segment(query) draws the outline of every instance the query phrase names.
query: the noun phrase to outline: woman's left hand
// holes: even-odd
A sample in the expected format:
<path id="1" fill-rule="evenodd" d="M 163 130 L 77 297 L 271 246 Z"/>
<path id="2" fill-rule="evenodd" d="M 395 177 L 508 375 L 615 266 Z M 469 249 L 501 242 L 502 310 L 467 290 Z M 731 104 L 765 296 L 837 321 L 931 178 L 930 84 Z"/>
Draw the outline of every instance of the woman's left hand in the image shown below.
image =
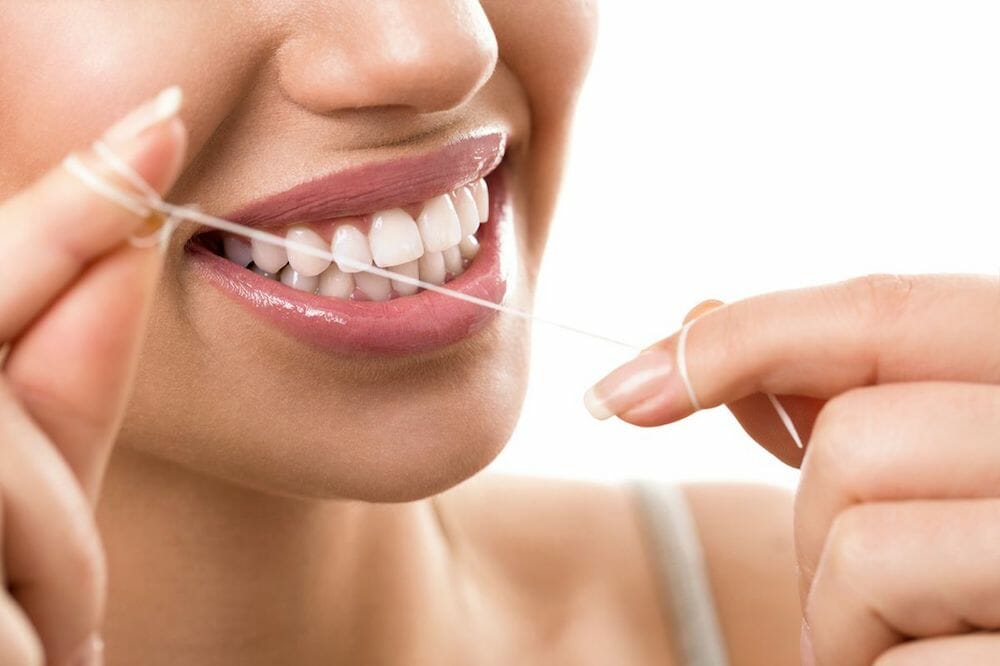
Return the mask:
<path id="1" fill-rule="evenodd" d="M 768 295 L 711 309 L 688 331 L 686 366 L 695 396 L 704 408 L 728 404 L 750 435 L 784 461 L 802 466 L 794 523 L 803 609 L 803 663 L 824 666 L 1000 664 L 1000 505 L 1000 280 L 983 276 L 871 276 L 834 285 Z M 670 423 L 694 411 L 676 364 L 677 335 L 673 335 L 599 382 L 587 399 L 592 411 L 646 426 Z M 796 447 L 765 395 L 777 393 L 807 444 L 805 452 Z"/>

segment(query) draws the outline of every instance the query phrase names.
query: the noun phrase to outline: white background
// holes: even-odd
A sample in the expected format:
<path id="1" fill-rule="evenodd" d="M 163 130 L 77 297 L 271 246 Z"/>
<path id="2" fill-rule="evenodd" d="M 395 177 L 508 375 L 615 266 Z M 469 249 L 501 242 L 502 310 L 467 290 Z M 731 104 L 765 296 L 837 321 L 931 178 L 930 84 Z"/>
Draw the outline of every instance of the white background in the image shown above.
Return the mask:
<path id="1" fill-rule="evenodd" d="M 601 32 L 591 77 L 582 99 L 565 186 L 541 280 L 536 312 L 641 344 L 673 333 L 688 308 L 707 297 L 732 300 L 763 292 L 835 281 L 872 272 L 1000 272 L 1000 5 L 994 2 L 896 0 L 631 2 L 603 2 Z M 604 480 L 630 478 L 757 480 L 792 486 L 797 476 L 752 444 L 724 409 L 701 413 L 681 423 L 650 431 L 588 419 L 579 399 L 586 386 L 629 354 L 537 326 L 532 385 L 519 430 L 492 468 L 497 471 Z"/>

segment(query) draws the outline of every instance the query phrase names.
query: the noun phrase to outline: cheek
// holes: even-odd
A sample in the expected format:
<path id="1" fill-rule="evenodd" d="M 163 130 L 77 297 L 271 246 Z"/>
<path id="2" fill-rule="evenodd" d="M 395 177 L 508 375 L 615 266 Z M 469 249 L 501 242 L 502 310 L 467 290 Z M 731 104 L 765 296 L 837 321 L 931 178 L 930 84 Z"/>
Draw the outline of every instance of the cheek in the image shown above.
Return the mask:
<path id="1" fill-rule="evenodd" d="M 564 117 L 574 100 L 587 72 L 596 39 L 597 13 L 595 2 L 588 0 L 544 0 L 536 2 L 509 2 L 505 0 L 485 0 L 484 5 L 496 32 L 503 60 L 518 76 L 532 99 L 532 108 L 537 120 Z"/>
<path id="2" fill-rule="evenodd" d="M 4 149 L 0 155 L 0 198 L 10 195 L 44 172 L 68 152 L 83 147 L 136 104 L 170 84 L 179 84 L 189 89 L 226 90 L 205 85 L 227 79 L 248 59 L 232 43 L 252 44 L 240 30 L 219 30 L 220 24 L 227 23 L 223 9 L 231 3 L 114 3 L 79 0 L 69 3 L 53 2 L 17 3 L 16 9 L 0 8 L 0 80 L 3 92 L 0 98 L 0 134 L 4 139 Z"/>

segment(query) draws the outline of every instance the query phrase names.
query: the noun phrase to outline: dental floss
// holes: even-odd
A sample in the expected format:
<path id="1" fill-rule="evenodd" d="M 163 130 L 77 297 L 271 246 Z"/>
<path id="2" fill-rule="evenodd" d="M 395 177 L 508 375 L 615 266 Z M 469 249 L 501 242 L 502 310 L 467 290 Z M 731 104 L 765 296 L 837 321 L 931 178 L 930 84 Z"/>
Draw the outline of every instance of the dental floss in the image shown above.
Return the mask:
<path id="1" fill-rule="evenodd" d="M 152 212 L 149 207 L 134 197 L 125 193 L 118 188 L 111 185 L 101 178 L 82 162 L 76 154 L 70 154 L 63 160 L 62 165 L 67 171 L 79 179 L 85 185 L 94 192 L 140 217 L 145 219 Z"/>
<path id="2" fill-rule="evenodd" d="M 682 327 L 679 337 L 676 351 L 677 357 L 677 367 L 690 401 L 696 411 L 701 411 L 702 407 L 693 388 L 688 375 L 686 361 L 686 344 L 688 333 L 695 320 L 691 320 Z"/>
<path id="3" fill-rule="evenodd" d="M 164 201 L 139 175 L 120 159 L 104 159 L 111 149 L 98 150 L 95 143 L 95 151 L 111 170 L 134 184 L 140 180 L 145 186 L 137 186 L 147 197 L 142 201 L 109 184 L 74 155 L 67 156 L 62 165 L 96 193 L 143 217 L 155 210 L 171 218 L 186 220 L 223 231 L 322 258 L 356 270 L 369 273 L 439 293 L 473 304 L 524 319 L 538 322 L 640 352 L 643 346 L 595 333 L 454 290 L 342 256 L 256 229 L 251 228 L 186 207 L 177 206 Z M 165 242 L 174 229 L 165 224 L 155 242 Z M 133 239 L 132 241 L 145 242 L 145 239 Z"/>
<path id="4" fill-rule="evenodd" d="M 697 318 L 691 320 L 683 326 L 680 332 L 676 351 L 678 372 L 684 385 L 690 401 L 696 411 L 701 411 L 702 407 L 691 382 L 688 373 L 686 361 L 686 346 L 688 334 Z M 784 426 L 798 448 L 803 449 L 803 443 L 789 414 L 776 396 L 770 393 L 765 394 L 776 411 Z"/>
<path id="5" fill-rule="evenodd" d="M 158 232 L 148 237 L 130 238 L 130 242 L 141 247 L 166 242 L 183 219 L 219 230 L 301 252 L 361 271 L 404 283 L 526 320 L 540 323 L 636 351 L 642 351 L 644 347 L 573 326 L 450 289 L 329 252 L 204 213 L 189 206 L 176 206 L 164 201 L 145 180 L 101 141 L 95 141 L 94 153 L 115 173 L 131 184 L 145 196 L 140 200 L 122 191 L 99 176 L 73 153 L 63 160 L 63 166 L 86 186 L 99 195 L 144 218 L 156 211 L 167 216 L 167 220 Z M 691 320 L 681 329 L 677 350 L 677 367 L 692 405 L 699 412 L 702 408 L 688 376 L 686 361 L 686 342 L 688 333 L 695 320 Z M 766 394 L 796 445 L 801 449 L 803 444 L 788 413 L 774 395 Z"/>
<path id="6" fill-rule="evenodd" d="M 161 200 L 155 189 L 123 160 L 103 141 L 97 140 L 92 145 L 96 155 L 102 160 L 116 173 L 122 177 L 144 194 L 148 199 L 156 201 Z"/>
<path id="7" fill-rule="evenodd" d="M 803 449 L 804 445 L 790 416 L 775 395 L 769 393 L 764 395 L 766 395 L 778 414 L 784 426 L 789 433 L 798 448 Z"/>

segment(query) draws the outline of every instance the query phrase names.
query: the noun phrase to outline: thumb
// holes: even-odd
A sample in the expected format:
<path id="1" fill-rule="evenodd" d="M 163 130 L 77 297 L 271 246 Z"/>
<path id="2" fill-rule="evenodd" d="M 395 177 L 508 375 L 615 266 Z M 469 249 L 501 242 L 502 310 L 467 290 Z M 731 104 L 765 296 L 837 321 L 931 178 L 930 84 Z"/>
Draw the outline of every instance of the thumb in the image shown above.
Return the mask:
<path id="1" fill-rule="evenodd" d="M 59 207 L 76 201 L 75 215 L 89 209 L 90 215 L 75 225 L 64 221 L 68 233 L 86 234 L 88 226 L 93 236 L 89 244 L 96 253 L 101 242 L 110 246 L 83 264 L 82 268 L 31 323 L 16 336 L 3 371 L 17 399 L 55 445 L 76 476 L 91 502 L 96 500 L 106 464 L 125 409 L 145 323 L 162 261 L 159 248 L 137 248 L 121 241 L 128 233 L 122 220 L 109 221 L 114 217 L 127 218 L 130 214 L 98 200 L 84 185 L 58 173 L 40 182 L 31 194 L 43 219 L 61 218 Z M 141 149 L 133 152 L 128 162 L 160 192 L 168 190 L 179 173 L 187 136 L 181 122 L 174 118 L 142 132 Z M 116 243 L 110 240 L 114 233 L 122 233 Z"/>

